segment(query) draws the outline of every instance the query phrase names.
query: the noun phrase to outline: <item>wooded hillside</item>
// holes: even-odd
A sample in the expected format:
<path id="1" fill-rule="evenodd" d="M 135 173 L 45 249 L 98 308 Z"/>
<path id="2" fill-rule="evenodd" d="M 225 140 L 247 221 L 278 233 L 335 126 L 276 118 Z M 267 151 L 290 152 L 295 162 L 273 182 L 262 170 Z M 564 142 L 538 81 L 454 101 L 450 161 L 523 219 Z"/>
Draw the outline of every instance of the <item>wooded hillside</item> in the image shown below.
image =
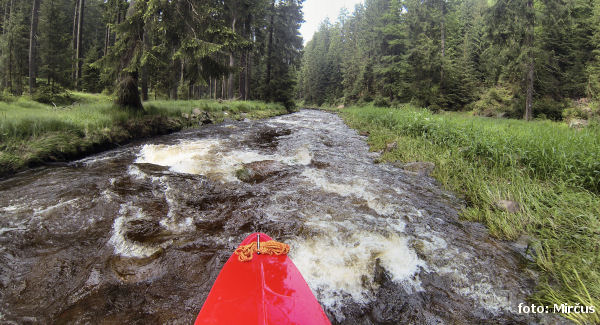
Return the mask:
<path id="1" fill-rule="evenodd" d="M 585 106 L 583 110 L 597 111 L 598 105 L 588 103 L 600 97 L 600 1 L 594 0 L 393 0 L 366 0 L 364 5 L 358 5 L 352 14 L 343 11 L 336 22 L 325 21 L 306 47 L 299 79 L 298 96 L 304 98 L 307 103 L 336 105 L 371 101 L 380 106 L 409 102 L 435 110 L 452 110 L 471 109 L 479 114 L 489 116 L 562 118 L 574 105 Z"/>

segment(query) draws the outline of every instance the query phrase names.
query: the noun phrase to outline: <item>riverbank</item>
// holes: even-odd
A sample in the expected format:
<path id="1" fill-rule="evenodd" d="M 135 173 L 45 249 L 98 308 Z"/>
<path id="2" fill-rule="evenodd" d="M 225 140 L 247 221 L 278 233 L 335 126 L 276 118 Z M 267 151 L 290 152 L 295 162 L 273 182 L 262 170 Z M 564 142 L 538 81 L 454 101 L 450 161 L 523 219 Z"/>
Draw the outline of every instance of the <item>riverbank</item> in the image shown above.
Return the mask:
<path id="1" fill-rule="evenodd" d="M 144 112 L 135 112 L 124 110 L 114 106 L 109 96 L 74 93 L 75 104 L 59 107 L 39 103 L 23 97 L 7 102 L 0 102 L 0 178 L 25 169 L 51 162 L 69 161 L 118 146 L 133 140 L 174 132 L 184 128 L 196 126 L 203 121 L 221 122 L 225 119 L 262 118 L 285 114 L 285 108 L 279 104 L 270 104 L 254 101 L 215 101 L 211 100 L 151 101 L 144 103 L 145 108 Z"/>
<path id="2" fill-rule="evenodd" d="M 527 270 L 538 277 L 538 287 L 530 302 L 552 307 L 556 304 L 593 306 L 597 313 L 563 313 L 564 316 L 578 323 L 600 323 L 600 159 L 600 130 L 592 128 L 574 130 L 561 123 L 546 121 L 525 122 L 517 120 L 494 119 L 475 117 L 462 114 L 432 114 L 426 110 L 405 106 L 399 109 L 367 107 L 354 107 L 337 110 L 350 126 L 369 136 L 368 141 L 372 151 L 382 151 L 381 162 L 402 162 L 425 161 L 435 163 L 435 168 L 432 174 L 445 188 L 461 195 L 468 204 L 462 213 L 463 219 L 485 223 L 493 236 L 516 242 L 523 246 L 528 262 Z M 502 207 L 502 201 L 516 203 L 512 208 Z"/>

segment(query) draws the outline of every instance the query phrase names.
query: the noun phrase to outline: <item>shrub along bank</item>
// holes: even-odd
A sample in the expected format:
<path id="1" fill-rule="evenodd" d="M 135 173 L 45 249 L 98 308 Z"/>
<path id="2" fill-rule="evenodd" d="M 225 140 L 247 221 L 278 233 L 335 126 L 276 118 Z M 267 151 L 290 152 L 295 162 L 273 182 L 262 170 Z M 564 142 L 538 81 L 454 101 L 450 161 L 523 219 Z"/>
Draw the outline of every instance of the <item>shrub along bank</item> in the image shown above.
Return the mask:
<path id="1" fill-rule="evenodd" d="M 111 148 L 135 139 L 174 132 L 186 127 L 195 126 L 203 119 L 208 118 L 215 122 L 222 121 L 225 117 L 233 119 L 250 118 L 264 118 L 287 113 L 283 105 L 251 101 L 220 101 L 204 100 L 182 101 L 154 101 L 146 102 L 144 111 L 136 112 L 122 109 L 114 106 L 110 97 L 101 95 L 93 95 L 81 93 L 72 93 L 73 105 L 59 107 L 41 103 L 22 97 L 0 102 L 0 176 L 5 176 L 28 167 L 32 167 L 48 162 L 69 160 Z"/>
<path id="2" fill-rule="evenodd" d="M 532 302 L 545 305 L 562 304 L 595 306 L 596 314 L 563 314 L 568 318 L 580 323 L 600 323 L 600 129 L 595 126 L 576 131 L 563 123 L 544 121 L 529 122 L 476 117 L 456 113 L 435 115 L 426 110 L 405 106 L 398 108 L 354 107 L 341 110 L 340 114 L 350 126 L 369 134 L 369 144 L 374 151 L 387 149 L 381 157 L 381 161 L 433 161 L 436 167 L 432 175 L 447 189 L 464 196 L 468 206 L 462 213 L 463 219 L 485 223 L 493 236 L 505 239 L 525 241 L 532 261 L 527 270 L 539 274 L 537 291 L 531 298 Z M 512 213 L 497 206 L 502 199 L 518 202 L 518 210 Z M 387 146 L 395 142 L 397 146 Z"/>

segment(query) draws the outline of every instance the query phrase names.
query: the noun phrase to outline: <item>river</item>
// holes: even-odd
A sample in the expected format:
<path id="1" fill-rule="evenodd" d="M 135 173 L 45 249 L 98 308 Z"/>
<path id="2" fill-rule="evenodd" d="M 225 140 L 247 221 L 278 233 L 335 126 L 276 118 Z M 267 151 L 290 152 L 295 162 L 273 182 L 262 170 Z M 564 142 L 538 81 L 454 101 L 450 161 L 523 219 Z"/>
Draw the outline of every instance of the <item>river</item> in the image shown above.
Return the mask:
<path id="1" fill-rule="evenodd" d="M 321 111 L 303 110 L 297 113 L 259 121 L 229 121 L 138 142 L 75 162 L 33 169 L 0 181 L 0 324 L 92 323 L 149 324 L 192 324 L 223 264 L 246 235 L 259 230 L 291 246 L 290 255 L 334 324 L 477 324 L 549 323 L 560 322 L 517 313 L 517 306 L 531 294 L 535 283 L 524 267 L 524 260 L 514 245 L 492 238 L 481 224 L 459 221 L 458 214 L 464 203 L 439 187 L 433 179 L 406 172 L 392 165 L 373 163 L 378 154 L 370 152 L 364 138 L 346 126 L 337 115 Z M 243 163 L 274 160 L 275 171 L 251 182 L 241 182 L 235 175 Z"/>

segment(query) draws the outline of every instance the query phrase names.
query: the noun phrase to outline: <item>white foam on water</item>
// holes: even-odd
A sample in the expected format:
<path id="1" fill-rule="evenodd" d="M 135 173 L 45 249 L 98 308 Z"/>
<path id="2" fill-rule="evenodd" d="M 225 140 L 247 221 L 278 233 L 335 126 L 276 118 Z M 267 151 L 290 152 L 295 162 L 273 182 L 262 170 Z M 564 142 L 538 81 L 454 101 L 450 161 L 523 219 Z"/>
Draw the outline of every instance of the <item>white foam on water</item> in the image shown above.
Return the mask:
<path id="1" fill-rule="evenodd" d="M 70 200 L 64 201 L 60 201 L 59 203 L 45 207 L 45 208 L 38 207 L 34 209 L 34 215 L 38 215 L 37 216 L 45 214 L 55 209 L 60 208 L 67 205 L 75 205 L 75 202 L 79 201 L 79 198 L 75 198 Z"/>
<path id="2" fill-rule="evenodd" d="M 387 216 L 393 216 L 398 209 L 398 206 L 387 202 L 381 197 L 366 189 L 373 186 L 371 183 L 365 180 L 356 177 L 352 179 L 350 183 L 333 183 L 328 180 L 324 171 L 313 169 L 307 169 L 301 174 L 315 185 L 319 187 L 323 190 L 330 193 L 335 193 L 345 197 L 352 196 L 366 200 L 367 206 L 375 211 L 380 215 Z"/>
<path id="3" fill-rule="evenodd" d="M 190 140 L 182 141 L 176 145 L 167 145 L 161 144 L 157 145 L 151 144 L 147 144 L 142 147 L 135 162 L 138 163 L 148 163 L 170 167 L 171 171 L 193 174 L 204 174 L 209 169 L 211 162 L 206 159 L 211 151 L 221 145 L 222 141 L 214 139 L 206 139 L 204 140 L 188 141 Z"/>
<path id="4" fill-rule="evenodd" d="M 144 258 L 151 256 L 159 251 L 160 247 L 145 246 L 126 239 L 125 236 L 126 230 L 124 226 L 126 221 L 144 219 L 145 216 L 141 208 L 126 204 L 122 204 L 119 212 L 120 216 L 116 218 L 113 224 L 111 237 L 108 242 L 114 247 L 114 253 L 123 257 Z"/>
<path id="5" fill-rule="evenodd" d="M 0 207 L 0 211 L 7 212 L 13 212 L 23 210 L 29 208 L 30 205 L 26 204 L 17 204 L 15 205 L 11 205 L 4 207 Z"/>
<path id="6" fill-rule="evenodd" d="M 364 305 L 369 303 L 374 298 L 372 292 L 377 286 L 374 281 L 376 259 L 380 260 L 381 265 L 391 276 L 392 280 L 405 287 L 407 291 L 422 290 L 420 282 L 415 276 L 421 267 L 425 267 L 425 263 L 409 248 L 406 238 L 395 234 L 386 236 L 369 232 L 355 231 L 351 235 L 345 236 L 338 232 L 338 236 L 326 236 L 291 242 L 290 255 L 311 288 L 316 294 L 320 302 L 329 310 L 333 311 L 338 320 L 343 320 L 344 316 L 341 312 L 342 302 L 342 297 L 348 295 L 357 303 Z"/>
<path id="7" fill-rule="evenodd" d="M 175 172 L 204 175 L 210 178 L 226 182 L 238 182 L 235 173 L 243 164 L 266 160 L 276 160 L 289 165 L 306 165 L 310 164 L 312 157 L 308 148 L 304 147 L 299 148 L 294 155 L 287 157 L 276 155 L 265 155 L 255 151 L 241 150 L 226 151 L 223 140 L 211 139 L 203 139 L 201 140 L 187 140 L 175 145 L 144 145 L 137 156 L 136 163 L 149 163 L 168 167 Z M 131 168 L 128 172 L 133 176 L 141 178 L 139 170 Z"/>
<path id="8" fill-rule="evenodd" d="M 27 229 L 28 228 L 23 228 L 14 227 L 10 228 L 0 228 L 0 235 L 4 235 L 6 233 L 14 231 L 26 231 Z"/>
<path id="9" fill-rule="evenodd" d="M 144 179 L 148 176 L 140 170 L 137 165 L 129 165 L 127 169 L 127 173 L 131 176 L 137 179 Z M 114 185 L 114 182 L 112 178 L 111 181 L 111 185 Z"/>

